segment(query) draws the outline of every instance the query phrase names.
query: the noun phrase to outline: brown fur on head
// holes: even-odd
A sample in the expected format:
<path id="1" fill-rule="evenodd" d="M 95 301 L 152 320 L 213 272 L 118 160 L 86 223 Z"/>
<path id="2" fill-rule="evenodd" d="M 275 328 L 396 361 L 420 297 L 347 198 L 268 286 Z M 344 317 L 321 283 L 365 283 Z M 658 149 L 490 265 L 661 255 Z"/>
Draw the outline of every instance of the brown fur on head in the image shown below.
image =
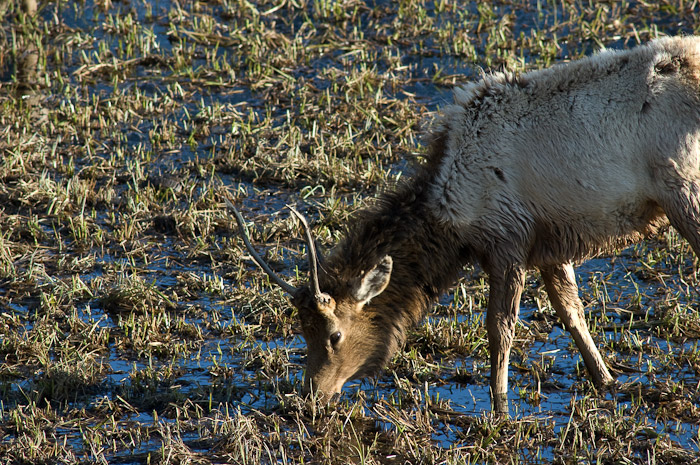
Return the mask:
<path id="1" fill-rule="evenodd" d="M 470 252 L 452 229 L 432 219 L 430 208 L 425 203 L 424 183 L 415 180 L 431 178 L 435 165 L 429 163 L 418 167 L 411 180 L 386 193 L 370 208 L 359 212 L 354 218 L 343 239 L 319 267 L 319 287 L 333 299 L 333 306 L 324 309 L 314 301 L 310 290 L 302 288 L 292 303 L 298 308 L 303 331 L 308 347 L 307 369 L 305 379 L 305 390 L 330 394 L 338 393 L 346 381 L 376 374 L 386 365 L 404 342 L 407 330 L 421 320 L 429 307 L 448 286 L 452 285 L 459 270 L 468 259 Z M 439 135 L 430 143 L 436 158 L 444 148 L 444 138 Z"/>
<path id="2" fill-rule="evenodd" d="M 422 318 L 427 308 L 454 279 L 456 272 L 465 261 L 464 250 L 456 248 L 457 241 L 454 236 L 446 236 L 444 227 L 427 219 L 431 214 L 424 204 L 424 192 L 411 184 L 407 184 L 381 198 L 375 206 L 360 213 L 353 221 L 357 227 L 348 230 L 344 239 L 324 261 L 315 256 L 314 247 L 309 246 L 310 278 L 308 285 L 296 288 L 283 281 L 262 260 L 248 241 L 243 219 L 231 202 L 227 201 L 239 224 L 246 246 L 254 259 L 270 276 L 292 296 L 292 302 L 297 309 L 308 351 L 304 391 L 331 395 L 339 392 L 346 381 L 373 375 L 386 365 L 405 339 L 405 332 Z M 417 177 L 428 176 L 431 167 L 420 169 Z M 313 244 L 313 239 L 307 234 L 307 244 Z M 307 231 L 307 223 L 298 215 Z"/>
<path id="3" fill-rule="evenodd" d="M 396 348 L 394 337 L 377 324 L 374 314 L 366 309 L 371 299 L 380 295 L 390 283 L 393 260 L 387 255 L 380 259 L 372 268 L 348 281 L 337 280 L 322 271 L 320 281 L 323 291 L 332 296 L 329 304 L 318 303 L 308 286 L 301 288 L 294 296 L 293 303 L 298 309 L 304 335 L 308 348 L 307 366 L 304 387 L 305 392 L 311 391 L 328 395 L 339 393 L 344 383 L 348 380 L 373 375 L 386 364 L 389 358 Z"/>

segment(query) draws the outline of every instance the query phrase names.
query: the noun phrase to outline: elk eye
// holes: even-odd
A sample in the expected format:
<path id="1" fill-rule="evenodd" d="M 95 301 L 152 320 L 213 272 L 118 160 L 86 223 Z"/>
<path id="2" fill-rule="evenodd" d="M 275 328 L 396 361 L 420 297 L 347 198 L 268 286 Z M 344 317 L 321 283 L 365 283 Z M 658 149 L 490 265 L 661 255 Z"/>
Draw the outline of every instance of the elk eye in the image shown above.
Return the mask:
<path id="1" fill-rule="evenodd" d="M 335 347 L 339 341 L 341 337 L 341 332 L 338 331 L 333 333 L 330 336 L 330 342 L 333 347 Z"/>

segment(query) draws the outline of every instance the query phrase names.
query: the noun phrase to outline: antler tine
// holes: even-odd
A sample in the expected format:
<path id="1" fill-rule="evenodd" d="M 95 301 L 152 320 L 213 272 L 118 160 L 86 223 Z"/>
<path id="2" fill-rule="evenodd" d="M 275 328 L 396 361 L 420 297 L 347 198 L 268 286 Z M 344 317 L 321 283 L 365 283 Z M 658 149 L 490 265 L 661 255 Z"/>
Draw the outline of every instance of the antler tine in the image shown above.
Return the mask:
<path id="1" fill-rule="evenodd" d="M 318 268 L 317 270 L 318 259 L 314 241 L 311 232 L 311 230 L 306 219 L 297 210 L 290 206 L 288 207 L 292 212 L 301 222 L 304 228 L 307 242 L 309 266 L 310 270 L 310 276 L 314 291 L 314 296 L 317 302 L 324 304 L 328 304 L 331 300 L 329 295 L 321 291 L 318 279 Z"/>
<path id="2" fill-rule="evenodd" d="M 281 287 L 286 292 L 291 295 L 293 295 L 297 292 L 297 288 L 293 286 L 278 276 L 257 253 L 250 242 L 244 222 L 244 220 L 237 208 L 226 198 L 224 199 L 228 207 L 233 213 L 237 222 L 244 242 L 249 252 L 255 261 L 275 283 Z"/>

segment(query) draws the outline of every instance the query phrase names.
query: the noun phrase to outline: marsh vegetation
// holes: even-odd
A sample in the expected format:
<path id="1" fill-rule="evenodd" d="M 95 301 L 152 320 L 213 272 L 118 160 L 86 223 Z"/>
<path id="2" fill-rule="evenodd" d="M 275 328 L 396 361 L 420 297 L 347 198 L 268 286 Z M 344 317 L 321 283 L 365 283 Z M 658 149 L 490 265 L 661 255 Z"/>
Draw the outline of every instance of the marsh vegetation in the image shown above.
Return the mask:
<path id="1" fill-rule="evenodd" d="M 591 331 L 620 385 L 609 393 L 594 390 L 572 341 L 554 315 L 537 274 L 528 279 L 511 365 L 511 419 L 489 415 L 488 356 L 483 318 L 488 290 L 480 269 L 466 266 L 461 281 L 438 304 L 379 378 L 348 385 L 339 404 L 326 407 L 299 398 L 305 354 L 294 308 L 251 260 L 223 203 L 229 195 L 250 221 L 252 241 L 278 273 L 295 284 L 306 277 L 302 228 L 283 206 L 290 204 L 308 216 L 322 247 L 332 247 L 354 212 L 410 171 L 406 160 L 422 158 L 421 132 L 450 97 L 450 88 L 492 69 L 529 70 L 588 55 L 603 47 L 630 47 L 661 35 L 700 33 L 700 6 L 695 2 L 442 1 L 276 0 L 264 1 L 66 0 L 39 2 L 35 14 L 22 2 L 0 1 L 0 463 L 108 463 L 700 463 L 700 322 L 697 262 L 689 246 L 673 231 L 576 269 Z"/>

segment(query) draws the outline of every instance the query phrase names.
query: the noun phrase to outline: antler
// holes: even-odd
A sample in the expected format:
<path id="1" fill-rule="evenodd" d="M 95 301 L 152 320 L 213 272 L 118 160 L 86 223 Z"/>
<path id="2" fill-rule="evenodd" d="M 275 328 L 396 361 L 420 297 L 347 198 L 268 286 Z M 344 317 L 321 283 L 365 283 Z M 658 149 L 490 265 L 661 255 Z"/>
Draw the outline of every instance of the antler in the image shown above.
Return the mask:
<path id="1" fill-rule="evenodd" d="M 310 228 L 306 220 L 297 210 L 290 206 L 289 208 L 292 212 L 301 222 L 304 228 L 306 236 L 308 253 L 309 254 L 308 258 L 310 271 L 310 277 L 313 287 L 315 300 L 320 304 L 328 305 L 331 301 L 331 298 L 328 294 L 321 292 L 318 277 L 318 271 L 317 269 L 318 259 L 314 241 L 311 232 Z"/>
<path id="2" fill-rule="evenodd" d="M 291 295 L 293 295 L 297 292 L 297 288 L 288 283 L 277 275 L 257 253 L 250 242 L 244 223 L 244 219 L 234 205 L 226 198 L 224 199 L 228 207 L 234 214 L 236 218 L 242 237 L 247 248 L 256 263 L 267 273 L 270 278 L 286 292 Z"/>

